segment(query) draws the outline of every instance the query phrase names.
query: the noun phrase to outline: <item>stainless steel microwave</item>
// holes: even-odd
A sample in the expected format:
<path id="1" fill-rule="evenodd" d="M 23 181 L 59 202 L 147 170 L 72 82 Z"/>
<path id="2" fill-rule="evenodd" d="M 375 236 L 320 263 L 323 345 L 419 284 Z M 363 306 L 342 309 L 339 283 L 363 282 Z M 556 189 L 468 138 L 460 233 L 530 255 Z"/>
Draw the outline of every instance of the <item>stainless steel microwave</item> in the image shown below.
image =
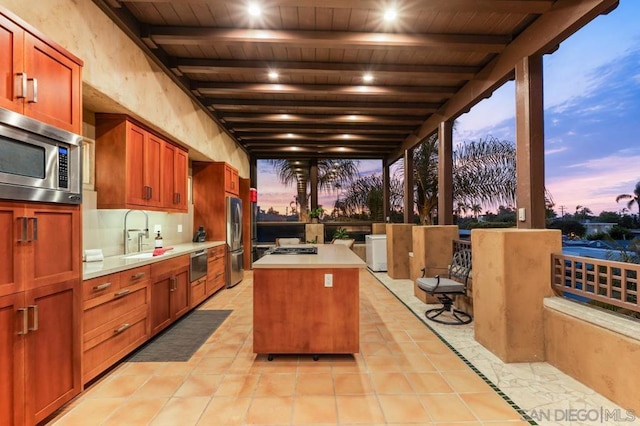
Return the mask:
<path id="1" fill-rule="evenodd" d="M 81 154 L 82 144 L 82 137 L 0 107 L 0 199 L 49 202 L 71 204 L 80 204 L 82 200 Z"/>

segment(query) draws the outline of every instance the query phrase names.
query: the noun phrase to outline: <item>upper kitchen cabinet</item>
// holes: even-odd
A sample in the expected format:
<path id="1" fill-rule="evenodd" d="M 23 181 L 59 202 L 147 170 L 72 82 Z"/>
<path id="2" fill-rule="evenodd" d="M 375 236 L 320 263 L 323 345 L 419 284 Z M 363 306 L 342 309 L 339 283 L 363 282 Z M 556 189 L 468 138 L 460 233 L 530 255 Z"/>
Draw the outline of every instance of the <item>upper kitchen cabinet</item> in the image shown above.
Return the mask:
<path id="1" fill-rule="evenodd" d="M 98 193 L 97 203 L 99 208 L 131 208 L 179 212 L 187 212 L 187 193 L 188 153 L 181 148 L 168 142 L 136 123 L 126 116 L 106 114 L 97 114 L 96 119 L 96 189 Z"/>
<path id="2" fill-rule="evenodd" d="M 224 178 L 225 192 L 238 196 L 239 192 L 239 175 L 237 170 L 229 165 L 225 163 L 224 168 Z"/>
<path id="3" fill-rule="evenodd" d="M 81 75 L 82 61 L 44 37 L 18 18 L 0 10 L 0 72 L 4 79 L 0 87 L 0 106 L 68 131 L 78 134 L 82 132 L 81 99 Z"/>

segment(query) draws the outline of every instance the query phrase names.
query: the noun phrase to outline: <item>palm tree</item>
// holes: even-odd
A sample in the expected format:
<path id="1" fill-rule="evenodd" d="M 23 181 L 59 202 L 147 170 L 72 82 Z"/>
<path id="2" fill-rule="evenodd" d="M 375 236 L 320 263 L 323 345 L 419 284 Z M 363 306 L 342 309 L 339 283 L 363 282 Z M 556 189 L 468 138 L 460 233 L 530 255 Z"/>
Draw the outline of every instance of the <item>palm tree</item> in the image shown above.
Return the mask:
<path id="1" fill-rule="evenodd" d="M 471 210 L 474 215 L 474 217 L 477 221 L 479 216 L 479 215 L 482 211 L 482 206 L 479 204 L 474 204 L 471 206 Z"/>
<path id="2" fill-rule="evenodd" d="M 627 207 L 630 211 L 632 209 L 634 202 L 638 207 L 640 213 L 640 181 L 636 183 L 633 194 L 621 194 L 616 197 L 616 202 L 619 202 L 621 200 L 629 200 L 627 203 Z"/>
<path id="3" fill-rule="evenodd" d="M 288 186 L 296 184 L 297 196 L 297 200 L 299 205 L 300 221 L 306 221 L 309 208 L 308 203 L 309 196 L 308 193 L 309 169 L 300 164 L 300 161 L 281 159 L 275 160 L 268 160 L 275 170 L 280 182 Z M 318 186 L 320 190 L 330 191 L 336 188 L 339 188 L 351 182 L 354 178 L 358 176 L 358 162 L 351 160 L 339 160 L 321 159 L 317 161 L 318 177 Z"/>

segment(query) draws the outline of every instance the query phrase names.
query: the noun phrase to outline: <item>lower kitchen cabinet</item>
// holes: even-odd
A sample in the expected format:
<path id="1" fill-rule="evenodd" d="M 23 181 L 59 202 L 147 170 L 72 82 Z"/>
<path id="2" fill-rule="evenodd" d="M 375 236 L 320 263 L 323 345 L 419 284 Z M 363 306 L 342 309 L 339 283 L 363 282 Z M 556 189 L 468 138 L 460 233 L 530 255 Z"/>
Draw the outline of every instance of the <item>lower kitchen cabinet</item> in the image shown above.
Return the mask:
<path id="1" fill-rule="evenodd" d="M 77 290 L 78 280 L 71 280 L 7 296 L 0 297 L 0 395 L 0 425 L 13 425 L 34 424 L 43 420 L 64 404 L 80 393 L 82 387 L 80 373 L 81 358 L 79 337 L 80 323 L 80 300 Z"/>
<path id="2" fill-rule="evenodd" d="M 206 297 L 210 296 L 214 293 L 222 288 L 226 286 L 226 277 L 225 273 L 226 263 L 226 245 L 221 245 L 209 249 L 207 270 L 206 291 Z"/>
<path id="3" fill-rule="evenodd" d="M 190 301 L 190 309 L 195 307 L 207 298 L 206 287 L 206 283 L 207 281 L 206 276 L 195 281 L 190 283 L 190 291 L 189 295 Z"/>
<path id="4" fill-rule="evenodd" d="M 151 265 L 151 336 L 165 328 L 176 319 L 185 314 L 190 309 L 189 298 L 189 291 L 190 287 L 189 278 L 189 254 L 164 261 L 156 263 Z"/>

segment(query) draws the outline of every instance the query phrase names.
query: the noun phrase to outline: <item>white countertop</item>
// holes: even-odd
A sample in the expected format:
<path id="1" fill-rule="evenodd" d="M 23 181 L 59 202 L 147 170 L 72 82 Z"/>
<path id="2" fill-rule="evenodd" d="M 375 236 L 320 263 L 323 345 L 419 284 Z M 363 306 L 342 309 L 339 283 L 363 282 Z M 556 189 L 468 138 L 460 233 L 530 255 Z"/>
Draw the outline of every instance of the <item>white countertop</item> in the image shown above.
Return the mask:
<path id="1" fill-rule="evenodd" d="M 276 269 L 280 268 L 289 269 L 305 269 L 336 268 L 364 268 L 366 265 L 364 261 L 345 245 L 333 244 L 318 244 L 318 254 L 296 255 L 266 255 L 253 263 L 253 269 Z M 289 247 L 297 247 L 295 246 L 286 246 Z"/>
<path id="2" fill-rule="evenodd" d="M 168 246 L 173 248 L 162 255 L 149 258 L 137 259 L 126 258 L 126 256 L 131 256 L 139 253 L 130 253 L 126 255 L 120 255 L 103 258 L 105 260 L 98 262 L 83 262 L 83 280 L 90 279 L 117 272 L 157 262 L 189 253 L 202 249 L 219 246 L 226 243 L 223 241 L 210 241 L 202 243 L 187 243 L 172 245 Z"/>

